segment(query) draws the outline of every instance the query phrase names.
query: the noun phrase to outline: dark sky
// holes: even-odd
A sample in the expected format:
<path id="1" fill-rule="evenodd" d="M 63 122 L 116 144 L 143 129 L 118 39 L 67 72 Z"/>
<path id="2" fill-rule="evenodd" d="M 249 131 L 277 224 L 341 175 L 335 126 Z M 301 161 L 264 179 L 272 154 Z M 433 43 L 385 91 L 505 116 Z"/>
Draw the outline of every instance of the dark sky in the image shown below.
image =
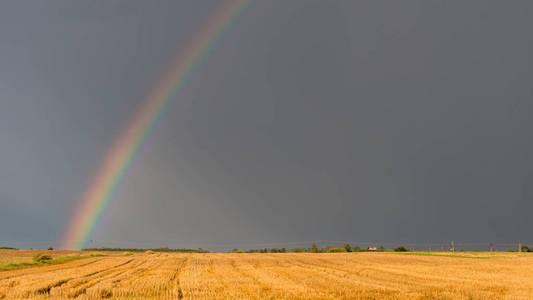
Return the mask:
<path id="1" fill-rule="evenodd" d="M 227 33 L 196 72 L 157 125 L 149 141 L 93 235 L 96 245 L 120 246 L 223 247 L 320 240 L 404 242 L 437 242 L 453 240 L 468 242 L 505 242 L 532 241 L 533 179 L 533 1 L 367 1 L 257 0 Z M 76 203 L 111 144 L 180 50 L 217 7 L 219 1 L 9 1 L 0 3 L 0 246 L 47 247 L 61 238 Z"/>

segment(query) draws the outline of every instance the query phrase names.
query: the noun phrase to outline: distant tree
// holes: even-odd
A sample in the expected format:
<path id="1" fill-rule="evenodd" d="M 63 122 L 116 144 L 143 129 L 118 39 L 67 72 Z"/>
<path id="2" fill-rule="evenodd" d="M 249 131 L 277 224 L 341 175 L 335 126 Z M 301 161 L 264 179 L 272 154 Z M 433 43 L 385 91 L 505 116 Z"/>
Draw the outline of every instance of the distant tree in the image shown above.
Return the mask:
<path id="1" fill-rule="evenodd" d="M 344 244 L 344 246 L 343 246 L 346 252 L 352 252 L 352 249 L 350 245 L 348 244 Z"/>
<path id="2" fill-rule="evenodd" d="M 318 253 L 319 251 L 319 250 L 315 243 L 313 243 L 311 248 L 311 252 L 314 253 Z"/>
<path id="3" fill-rule="evenodd" d="M 302 252 L 308 252 L 308 249 L 306 248 L 294 248 L 289 251 L 297 253 Z"/>
<path id="4" fill-rule="evenodd" d="M 396 248 L 393 250 L 396 252 L 408 252 L 408 249 L 403 246 L 400 246 Z"/>
<path id="5" fill-rule="evenodd" d="M 53 247 L 49 247 L 48 250 L 54 250 Z"/>
<path id="6" fill-rule="evenodd" d="M 378 246 L 380 247 L 377 247 L 377 251 L 378 250 L 382 251 L 386 249 L 382 246 Z"/>

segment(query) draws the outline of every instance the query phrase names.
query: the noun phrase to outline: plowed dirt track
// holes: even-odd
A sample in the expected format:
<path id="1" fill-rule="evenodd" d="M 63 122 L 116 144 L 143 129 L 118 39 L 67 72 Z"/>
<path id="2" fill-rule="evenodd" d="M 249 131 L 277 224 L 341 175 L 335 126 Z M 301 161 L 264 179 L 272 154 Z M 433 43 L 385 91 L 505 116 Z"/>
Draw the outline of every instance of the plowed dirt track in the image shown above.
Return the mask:
<path id="1" fill-rule="evenodd" d="M 85 258 L 64 263 L 0 271 L 0 299 L 99 299 L 103 298 L 120 299 L 323 299 L 365 299 L 369 298 L 380 299 L 533 299 L 533 255 L 521 254 L 498 254 L 491 256 L 486 253 L 479 257 L 462 258 L 458 257 L 405 255 L 391 253 L 257 254 L 209 254 L 141 253 L 130 255 L 108 252 L 108 256 Z M 4 251 L 1 255 L 12 252 Z"/>

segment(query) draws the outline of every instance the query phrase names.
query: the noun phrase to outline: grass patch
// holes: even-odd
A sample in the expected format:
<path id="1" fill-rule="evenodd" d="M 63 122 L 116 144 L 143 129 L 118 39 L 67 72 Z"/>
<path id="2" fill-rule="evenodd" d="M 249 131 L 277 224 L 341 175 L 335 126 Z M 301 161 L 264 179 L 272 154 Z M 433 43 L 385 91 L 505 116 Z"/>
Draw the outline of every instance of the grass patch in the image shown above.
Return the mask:
<path id="1" fill-rule="evenodd" d="M 9 264 L 0 266 L 0 270 L 9 270 L 17 268 L 25 267 L 30 266 L 37 265 L 37 263 L 13 263 Z"/>
<path id="2" fill-rule="evenodd" d="M 63 263 L 74 260 L 86 258 L 97 257 L 106 256 L 102 254 L 92 254 L 90 255 L 76 255 L 59 257 L 54 259 L 42 261 L 38 261 L 30 263 L 28 262 L 16 263 L 12 263 L 4 265 L 0 265 L 0 271 L 9 270 L 26 267 L 47 265 Z"/>
<path id="3" fill-rule="evenodd" d="M 400 255 L 424 256 L 432 256 L 445 257 L 460 258 L 481 259 L 489 259 L 499 257 L 497 256 L 478 256 L 459 254 L 446 254 L 442 253 L 422 252 L 386 252 L 388 253 Z"/>
<path id="4" fill-rule="evenodd" d="M 83 255 L 67 256 L 59 257 L 45 264 L 51 264 L 67 262 L 73 260 L 81 259 L 85 258 L 98 257 L 102 257 L 106 255 L 100 254 L 92 254 L 90 255 Z"/>

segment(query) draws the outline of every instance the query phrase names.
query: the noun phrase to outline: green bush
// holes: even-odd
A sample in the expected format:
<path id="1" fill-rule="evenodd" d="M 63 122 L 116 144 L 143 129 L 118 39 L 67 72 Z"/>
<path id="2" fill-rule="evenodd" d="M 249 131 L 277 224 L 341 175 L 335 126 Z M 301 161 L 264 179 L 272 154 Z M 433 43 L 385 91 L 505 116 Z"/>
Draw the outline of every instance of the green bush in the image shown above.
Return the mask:
<path id="1" fill-rule="evenodd" d="M 38 263 L 46 263 L 52 260 L 53 259 L 52 256 L 44 254 L 38 254 L 33 257 L 33 260 Z"/>
<path id="2" fill-rule="evenodd" d="M 330 247 L 327 252 L 330 253 L 346 252 L 346 249 L 342 247 L 334 248 L 336 247 Z"/>

